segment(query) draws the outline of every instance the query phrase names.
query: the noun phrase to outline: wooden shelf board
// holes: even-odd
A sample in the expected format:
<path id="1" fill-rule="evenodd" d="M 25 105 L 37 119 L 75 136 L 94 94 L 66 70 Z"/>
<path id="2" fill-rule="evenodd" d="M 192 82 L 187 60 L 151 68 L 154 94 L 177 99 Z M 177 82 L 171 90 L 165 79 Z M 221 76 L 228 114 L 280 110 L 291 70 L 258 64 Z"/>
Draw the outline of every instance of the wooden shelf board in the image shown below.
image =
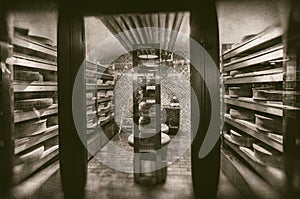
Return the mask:
<path id="1" fill-rule="evenodd" d="M 36 62 L 49 65 L 57 66 L 57 62 L 56 61 L 52 61 L 36 57 L 30 56 L 25 54 L 14 52 L 13 55 L 14 58 L 23 59 L 29 61 Z"/>
<path id="2" fill-rule="evenodd" d="M 93 111 L 85 114 L 88 116 L 93 115 L 96 115 L 97 111 Z"/>
<path id="3" fill-rule="evenodd" d="M 38 69 L 48 70 L 53 71 L 57 71 L 57 66 L 55 65 L 53 65 L 45 63 L 37 62 L 24 59 L 16 58 L 15 57 L 14 64 L 15 65 L 22 66 Z"/>
<path id="4" fill-rule="evenodd" d="M 258 175 L 249 168 L 233 154 L 230 150 L 222 149 L 221 152 L 221 167 L 222 171 L 231 183 L 238 189 L 241 194 L 247 198 L 280 198 L 278 191 L 271 186 L 264 180 Z"/>
<path id="5" fill-rule="evenodd" d="M 94 78 L 100 79 L 109 79 L 113 80 L 114 79 L 113 75 L 108 74 L 100 72 L 90 70 L 86 69 L 86 72 L 96 74 L 96 77 Z M 86 76 L 91 78 L 91 77 L 93 78 L 91 75 L 86 74 Z"/>
<path id="6" fill-rule="evenodd" d="M 59 152 L 58 146 L 55 150 L 51 151 L 50 152 L 51 148 L 44 152 L 42 158 L 37 161 L 24 165 L 19 165 L 14 167 L 14 169 L 13 169 L 15 174 L 14 177 L 14 183 L 18 184 L 19 183 L 23 180 L 24 180 L 40 168 L 48 162 L 54 158 L 58 156 Z"/>
<path id="7" fill-rule="evenodd" d="M 93 123 L 92 125 L 87 126 L 87 128 L 85 129 L 90 130 L 95 130 L 96 129 L 98 124 L 97 123 Z"/>
<path id="8" fill-rule="evenodd" d="M 239 60 L 237 60 L 234 62 L 226 64 L 224 64 L 223 69 L 224 72 L 229 72 L 227 71 L 235 70 L 248 67 L 251 66 L 257 65 L 258 64 L 267 62 L 278 59 L 282 59 L 284 54 L 284 50 L 281 48 L 274 51 L 271 51 L 265 54 L 260 54 L 262 55 L 258 56 L 255 54 L 251 55 Z"/>
<path id="9" fill-rule="evenodd" d="M 57 104 L 53 104 L 53 105 L 47 108 L 43 109 L 41 109 L 33 111 L 21 112 L 15 113 L 14 118 L 15 123 L 24 121 L 32 119 L 34 119 L 46 116 L 58 113 L 58 106 Z"/>
<path id="10" fill-rule="evenodd" d="M 278 82 L 282 82 L 283 80 L 283 73 L 276 73 L 278 74 L 261 75 L 257 76 L 241 77 L 228 78 L 224 79 L 224 84 L 239 84 L 256 83 L 265 83 Z"/>
<path id="11" fill-rule="evenodd" d="M 107 97 L 103 98 L 99 98 L 97 99 L 97 103 L 101 103 L 110 101 L 112 98 L 110 97 Z"/>
<path id="12" fill-rule="evenodd" d="M 29 40 L 25 40 L 27 39 L 23 37 L 14 37 L 12 42 L 13 44 L 14 45 L 39 52 L 50 55 L 54 57 L 57 57 L 57 51 L 54 49 L 50 47 L 46 47 L 48 46 L 38 44 Z"/>
<path id="13" fill-rule="evenodd" d="M 57 51 L 57 47 L 55 46 L 51 46 L 44 43 L 35 39 L 35 38 L 25 36 L 17 32 L 13 33 L 15 34 L 14 36 L 29 42 L 39 45 L 54 51 Z"/>
<path id="14" fill-rule="evenodd" d="M 98 111 L 98 115 L 99 115 L 107 113 L 111 111 L 111 108 L 106 108 L 108 109 L 104 109 L 99 112 Z"/>
<path id="15" fill-rule="evenodd" d="M 283 145 L 280 143 L 272 139 L 266 135 L 261 133 L 256 130 L 255 124 L 246 121 L 236 120 L 232 118 L 231 118 L 229 114 L 226 114 L 225 117 L 225 122 L 236 128 L 253 137 L 257 139 L 271 147 L 279 151 L 279 152 L 283 152 Z"/>
<path id="16" fill-rule="evenodd" d="M 57 82 L 34 82 L 26 83 L 14 82 L 14 92 L 33 92 L 50 91 L 57 91 Z"/>
<path id="17" fill-rule="evenodd" d="M 229 141 L 225 139 L 224 140 L 225 144 L 231 148 L 234 151 L 244 160 L 259 174 L 262 178 L 272 186 L 277 188 L 283 192 L 285 188 L 287 180 L 285 175 L 283 171 L 279 169 L 272 167 L 267 166 L 257 162 L 249 155 L 244 152 L 237 146 L 233 144 Z"/>
<path id="18" fill-rule="evenodd" d="M 97 67 L 96 69 L 101 68 L 101 72 L 103 70 L 109 70 L 113 71 L 114 69 L 102 64 L 99 64 L 98 62 L 98 64 L 94 62 L 89 60 L 85 60 L 86 63 L 93 65 Z"/>
<path id="19" fill-rule="evenodd" d="M 12 188 L 12 192 L 15 198 L 31 198 L 37 193 L 41 190 L 45 188 L 45 185 L 49 183 L 49 179 L 50 180 L 59 173 L 59 169 L 60 165 L 58 160 L 43 169 L 43 172 L 38 172 L 33 175 L 21 183 L 17 185 Z M 62 192 L 61 195 L 63 194 Z"/>
<path id="20" fill-rule="evenodd" d="M 107 74 L 101 73 L 103 74 L 99 74 L 101 75 L 101 79 L 109 80 L 113 80 L 114 78 L 112 75 L 108 74 Z"/>
<path id="21" fill-rule="evenodd" d="M 114 88 L 114 86 L 112 85 L 98 85 L 97 88 L 101 90 L 113 90 Z"/>
<path id="22" fill-rule="evenodd" d="M 99 85 L 88 83 L 86 83 L 86 90 L 94 90 L 92 91 L 101 90 L 113 90 L 114 88 L 114 86 L 112 85 Z"/>
<path id="23" fill-rule="evenodd" d="M 114 119 L 113 115 L 112 117 L 111 115 L 109 118 L 104 121 L 100 122 L 100 125 L 103 126 L 110 122 L 110 121 Z"/>
<path id="24" fill-rule="evenodd" d="M 97 85 L 96 84 L 92 84 L 86 83 L 86 90 L 95 91 L 97 90 Z"/>
<path id="25" fill-rule="evenodd" d="M 231 105 L 238 106 L 244 108 L 250 109 L 252 110 L 266 113 L 282 117 L 283 115 L 283 106 L 281 105 L 270 104 L 262 103 L 255 102 L 252 98 L 230 98 L 229 96 L 225 96 L 224 102 Z"/>
<path id="26" fill-rule="evenodd" d="M 37 135 L 38 139 L 33 142 L 28 141 L 26 144 L 27 145 L 20 145 L 19 147 L 15 147 L 14 152 L 16 154 L 17 154 L 30 148 L 34 146 L 42 143 L 54 137 L 58 136 L 58 125 L 53 125 L 55 126 L 48 127 L 46 131 L 46 132 L 41 135 Z"/>
<path id="27" fill-rule="evenodd" d="M 263 32 L 248 40 L 243 42 L 237 46 L 224 52 L 223 57 L 223 59 L 228 59 L 242 53 L 254 48 L 258 46 L 263 44 L 280 37 L 283 35 L 283 31 L 281 27 L 273 27 L 273 28 Z"/>
<path id="28" fill-rule="evenodd" d="M 86 105 L 87 107 L 92 106 L 94 105 L 95 107 L 95 100 L 88 100 L 90 101 L 86 101 Z"/>

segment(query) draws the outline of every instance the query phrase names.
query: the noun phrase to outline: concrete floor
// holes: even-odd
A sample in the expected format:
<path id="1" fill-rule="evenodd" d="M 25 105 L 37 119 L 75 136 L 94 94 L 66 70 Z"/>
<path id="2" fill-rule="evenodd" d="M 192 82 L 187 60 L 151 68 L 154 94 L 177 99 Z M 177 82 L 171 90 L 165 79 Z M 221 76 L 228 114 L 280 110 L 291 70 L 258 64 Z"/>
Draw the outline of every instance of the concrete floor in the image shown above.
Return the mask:
<path id="1" fill-rule="evenodd" d="M 111 168 L 105 165 L 94 158 L 88 162 L 88 178 L 86 188 L 86 192 L 85 199 L 92 199 L 96 198 L 105 199 L 115 199 L 128 198 L 132 199 L 139 198 L 144 198 L 185 199 L 194 198 L 192 184 L 190 166 L 190 149 L 184 155 L 168 167 L 168 175 L 165 183 L 154 186 L 144 186 L 134 183 L 133 174 L 122 172 Z M 45 173 L 33 177 L 26 185 L 21 185 L 15 189 L 14 198 L 28 198 L 32 199 L 37 198 L 63 198 L 63 195 L 60 181 L 59 166 L 58 164 L 46 170 L 48 176 L 52 175 L 41 182 Z M 221 171 L 218 193 L 218 199 L 240 198 L 241 196 L 237 189 L 231 184 Z M 126 147 L 126 150 L 133 150 L 127 144 L 126 134 L 112 138 L 115 144 L 120 144 Z M 119 157 L 120 165 L 125 158 L 123 157 Z M 103 151 L 109 151 L 109 148 L 105 147 L 104 146 Z M 101 154 L 105 156 L 105 152 Z"/>

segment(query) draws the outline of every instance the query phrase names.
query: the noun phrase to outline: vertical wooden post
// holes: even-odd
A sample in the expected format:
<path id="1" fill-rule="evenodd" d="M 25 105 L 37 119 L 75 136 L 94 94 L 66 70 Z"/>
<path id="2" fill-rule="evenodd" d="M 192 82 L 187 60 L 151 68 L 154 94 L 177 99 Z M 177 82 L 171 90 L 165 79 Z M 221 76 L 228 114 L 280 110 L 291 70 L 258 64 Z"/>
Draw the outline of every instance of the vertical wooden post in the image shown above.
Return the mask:
<path id="1" fill-rule="evenodd" d="M 192 177 L 194 192 L 196 198 L 212 198 L 216 197 L 219 179 L 220 159 L 220 143 L 218 142 L 207 156 L 201 159 L 198 156 L 200 148 L 206 135 L 210 121 L 211 111 L 211 101 L 208 90 L 204 80 L 206 78 L 210 76 L 206 73 L 207 77 L 202 77 L 195 68 L 195 67 L 191 65 L 191 85 L 197 97 L 199 105 L 199 109 L 201 113 L 200 122 L 193 119 L 198 113 L 194 111 L 198 109 L 192 108 L 192 129 L 194 130 L 199 123 L 199 127 L 192 143 L 191 154 Z M 219 50 L 218 27 L 215 6 L 215 1 L 211 0 L 203 0 L 200 2 L 192 1 L 193 5 L 191 11 L 191 37 L 204 47 L 207 52 L 208 52 L 215 62 L 218 67 L 219 63 Z M 195 104 L 193 97 L 191 105 Z M 203 71 L 207 71 L 205 67 Z M 191 56 L 193 53 L 191 50 Z M 203 62 L 205 66 L 205 61 L 203 61 Z"/>
<path id="2" fill-rule="evenodd" d="M 12 57 L 13 48 L 11 46 L 11 37 L 13 36 L 8 33 L 12 33 L 12 24 L 9 24 L 9 20 L 6 11 L 3 6 L 0 10 L 0 63 L 5 65 L 6 69 L 5 70 L 1 69 L 0 90 L 1 99 L 0 108 L 0 158 L 0 198 L 5 198 L 9 196 L 9 194 L 12 182 L 12 166 L 13 148 L 13 144 L 14 120 L 14 110 L 13 75 L 13 66 L 5 63 L 7 58 Z"/>
<path id="3" fill-rule="evenodd" d="M 78 9 L 73 9 L 72 6 L 62 3 L 59 11 L 58 34 L 58 71 L 59 119 L 59 133 L 60 155 L 60 167 L 63 190 L 66 198 L 80 198 L 84 196 L 84 188 L 86 183 L 87 171 L 87 151 L 78 134 L 77 133 L 74 122 L 72 112 L 72 94 L 74 82 L 79 69 L 85 58 L 84 29 L 84 25 L 83 16 L 78 12 Z M 82 107 L 78 107 L 78 109 L 82 109 L 81 113 L 85 113 L 84 100 L 82 100 Z M 83 99 L 85 96 L 85 92 L 82 88 Z M 85 132 L 83 125 L 81 131 Z M 84 88 L 85 84 L 81 86 Z"/>
<path id="4" fill-rule="evenodd" d="M 288 197 L 293 198 L 299 196 L 300 192 L 300 135 L 299 131 L 300 127 L 300 59 L 300 2 L 296 0 L 291 0 L 291 10 L 290 17 L 288 23 L 288 29 L 286 33 L 284 42 L 286 49 L 287 61 L 284 65 L 284 88 L 285 92 L 283 102 L 285 106 L 283 117 L 283 132 L 285 132 L 284 141 L 284 146 L 285 168 L 286 173 L 288 181 L 288 188 L 287 193 Z"/>

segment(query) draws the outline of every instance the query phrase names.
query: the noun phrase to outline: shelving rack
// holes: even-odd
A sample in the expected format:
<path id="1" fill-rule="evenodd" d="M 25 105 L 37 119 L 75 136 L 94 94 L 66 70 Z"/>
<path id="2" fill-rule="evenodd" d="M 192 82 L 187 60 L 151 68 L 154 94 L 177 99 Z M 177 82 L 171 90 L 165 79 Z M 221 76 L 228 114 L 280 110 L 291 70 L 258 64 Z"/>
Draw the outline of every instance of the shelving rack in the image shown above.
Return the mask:
<path id="1" fill-rule="evenodd" d="M 5 146 L 12 149 L 7 151 L 11 159 L 7 161 L 12 165 L 12 184 L 16 185 L 25 180 L 35 173 L 41 170 L 58 159 L 58 120 L 57 115 L 58 111 L 57 92 L 57 66 L 56 62 L 57 56 L 57 52 L 56 47 L 48 45 L 44 41 L 28 35 L 28 31 L 22 31 L 18 28 L 15 28 L 12 40 L 12 48 L 10 54 L 12 62 L 8 66 L 9 73 L 5 74 L 5 78 L 1 78 L 2 92 L 2 96 L 10 96 L 2 98 L 3 102 L 2 106 L 6 105 L 5 117 L 10 119 L 5 121 L 9 127 L 6 131 L 7 140 L 11 140 L 10 144 Z"/>
<path id="2" fill-rule="evenodd" d="M 289 95 L 284 86 L 286 66 L 285 63 L 288 60 L 285 54 L 284 32 L 280 26 L 275 26 L 267 29 L 259 34 L 240 43 L 232 45 L 230 49 L 224 49 L 221 58 L 222 62 L 221 67 L 222 79 L 225 86 L 225 97 L 224 102 L 227 107 L 227 111 L 224 116 L 225 123 L 222 134 L 223 145 L 222 154 L 223 165 L 232 165 L 234 169 L 227 166 L 223 167 L 223 171 L 233 183 L 248 195 L 264 197 L 267 195 L 260 195 L 259 191 L 262 184 L 269 190 L 267 194 L 278 197 L 282 197 L 289 190 L 289 179 L 286 174 L 288 169 L 284 163 L 287 155 L 285 138 L 286 139 L 285 117 L 284 116 L 287 109 L 293 111 L 298 112 L 300 109 L 295 106 L 284 103 L 284 96 Z M 245 183 L 245 188 L 240 187 L 240 183 Z M 251 182 L 247 178 L 251 177 Z"/>
<path id="3" fill-rule="evenodd" d="M 161 121 L 161 110 L 159 106 L 153 106 L 161 103 L 160 68 L 160 48 L 159 44 L 145 45 L 141 44 L 139 45 L 135 45 L 135 49 L 133 53 L 133 122 L 134 120 L 133 129 L 134 165 L 134 178 L 135 182 L 143 184 L 157 184 L 165 181 L 166 177 L 166 161 L 160 149 L 162 148 Z"/>
<path id="4" fill-rule="evenodd" d="M 105 65 L 87 60 L 85 62 L 86 91 L 87 121 L 87 144 L 89 153 L 88 160 L 99 150 L 99 146 L 101 147 L 107 143 L 116 133 L 116 128 L 114 120 L 114 96 L 115 74 L 113 65 Z"/>

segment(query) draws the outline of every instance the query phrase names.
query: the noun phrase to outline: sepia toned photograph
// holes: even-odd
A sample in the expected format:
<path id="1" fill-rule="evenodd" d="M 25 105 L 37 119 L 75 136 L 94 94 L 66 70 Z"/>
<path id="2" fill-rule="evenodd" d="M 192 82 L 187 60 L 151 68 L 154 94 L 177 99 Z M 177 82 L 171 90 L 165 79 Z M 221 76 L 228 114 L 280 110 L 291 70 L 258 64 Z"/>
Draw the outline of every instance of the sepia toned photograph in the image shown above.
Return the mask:
<path id="1" fill-rule="evenodd" d="M 241 198 L 276 199 L 300 199 L 300 0 L 155 0 L 149 1 L 127 0 L 0 0 L 0 199 L 176 199 L 237 199 Z"/>

